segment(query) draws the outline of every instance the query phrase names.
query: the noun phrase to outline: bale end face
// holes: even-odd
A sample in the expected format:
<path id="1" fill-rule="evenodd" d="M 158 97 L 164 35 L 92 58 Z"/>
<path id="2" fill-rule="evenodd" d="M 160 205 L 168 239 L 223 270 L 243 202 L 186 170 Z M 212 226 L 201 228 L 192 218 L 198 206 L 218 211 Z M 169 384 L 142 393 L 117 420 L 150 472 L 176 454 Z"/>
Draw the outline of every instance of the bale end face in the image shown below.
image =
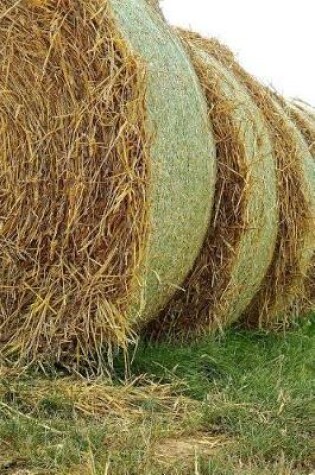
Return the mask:
<path id="1" fill-rule="evenodd" d="M 137 282 L 135 278 L 142 259 L 147 232 L 146 205 L 147 162 L 146 153 L 144 69 L 121 37 L 112 18 L 108 2 L 87 2 L 76 0 L 72 2 L 21 2 L 11 9 L 12 1 L 3 1 L 1 7 L 1 88 L 4 92 L 0 98 L 2 144 L 0 174 L 1 191 L 0 210 L 1 217 L 0 278 L 2 353 L 33 361 L 42 356 L 56 360 L 69 357 L 87 358 L 92 353 L 99 353 L 102 343 L 124 346 L 130 334 L 127 313 Z"/>

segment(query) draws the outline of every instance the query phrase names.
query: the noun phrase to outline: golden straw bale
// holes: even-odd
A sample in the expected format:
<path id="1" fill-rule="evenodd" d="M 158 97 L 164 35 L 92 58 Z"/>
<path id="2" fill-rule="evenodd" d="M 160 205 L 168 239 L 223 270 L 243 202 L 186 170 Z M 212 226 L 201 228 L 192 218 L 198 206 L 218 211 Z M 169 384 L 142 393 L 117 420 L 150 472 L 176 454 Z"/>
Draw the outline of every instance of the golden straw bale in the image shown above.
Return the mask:
<path id="1" fill-rule="evenodd" d="M 284 100 L 279 96 L 278 99 L 288 115 L 293 120 L 303 136 L 308 145 L 315 164 L 315 110 L 308 105 L 301 103 L 299 107 L 295 102 L 291 102 Z M 305 281 L 306 290 L 305 295 L 305 299 L 301 303 L 300 298 L 296 303 L 296 312 L 299 314 L 315 310 L 315 252 L 314 254 L 312 263 Z M 315 180 L 315 173 L 309 175 L 309 180 Z M 315 221 L 314 223 L 314 234 L 315 232 Z"/>
<path id="2" fill-rule="evenodd" d="M 170 30 L 143 0 L 86 0 L 33 2 L 4 0 L 0 4 L 1 81 L 0 222 L 0 355 L 19 361 L 60 360 L 76 363 L 100 364 L 106 347 L 110 358 L 113 345 L 125 348 L 139 322 L 152 317 L 163 307 L 189 272 L 202 244 L 211 214 L 215 172 L 214 145 L 205 102 L 194 71 L 181 44 Z"/>
<path id="3" fill-rule="evenodd" d="M 180 35 L 187 49 L 207 99 L 209 116 L 213 125 L 217 151 L 218 174 L 215 199 L 215 210 L 202 251 L 191 273 L 183 286 L 155 322 L 148 327 L 147 333 L 155 338 L 178 335 L 185 337 L 190 334 L 201 333 L 224 327 L 239 319 L 257 292 L 271 262 L 275 247 L 278 227 L 277 182 L 275 161 L 269 134 L 262 115 L 244 87 L 240 85 L 229 71 L 203 49 L 202 45 L 188 34 L 181 31 Z"/>
<path id="4" fill-rule="evenodd" d="M 194 33 L 184 32 L 185 36 L 189 35 L 196 44 L 232 72 L 236 78 L 247 90 L 263 114 L 272 140 L 277 169 L 279 201 L 279 224 L 276 248 L 272 262 L 258 293 L 246 312 L 245 321 L 250 325 L 259 325 L 263 327 L 282 327 L 289 315 L 293 302 L 301 298 L 305 288 L 305 277 L 312 265 L 312 257 L 315 247 L 314 219 L 315 207 L 315 193 L 313 180 L 308 179 L 314 174 L 314 163 L 305 140 L 294 124 L 286 115 L 274 98 L 274 94 L 244 70 L 235 59 L 233 54 L 230 50 L 215 39 L 205 39 Z M 178 34 L 183 34 L 181 29 Z"/>

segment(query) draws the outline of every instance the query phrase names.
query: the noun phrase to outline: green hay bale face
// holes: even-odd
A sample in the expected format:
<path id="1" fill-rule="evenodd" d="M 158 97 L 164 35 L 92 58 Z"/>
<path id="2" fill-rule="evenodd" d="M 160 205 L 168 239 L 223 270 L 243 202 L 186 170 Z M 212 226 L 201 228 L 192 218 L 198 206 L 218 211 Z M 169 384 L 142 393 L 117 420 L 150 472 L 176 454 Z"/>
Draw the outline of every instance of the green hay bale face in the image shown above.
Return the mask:
<path id="1" fill-rule="evenodd" d="M 144 271 L 146 275 L 144 282 L 144 306 L 140 316 L 140 323 L 153 319 L 157 311 L 162 309 L 190 271 L 202 245 L 209 222 L 212 208 L 215 184 L 215 146 L 203 94 L 196 75 L 179 40 L 163 21 L 153 15 L 145 0 L 130 0 L 123 5 L 119 0 L 114 0 L 112 4 L 115 11 L 116 19 L 132 48 L 142 59 L 147 66 L 147 104 L 148 128 L 154 138 L 151 145 L 151 169 L 150 200 L 152 204 L 151 219 L 151 237 Z"/>
<path id="2" fill-rule="evenodd" d="M 40 359 L 101 362 L 103 344 L 125 346 L 137 321 L 153 316 L 166 302 L 191 269 L 205 235 L 211 211 L 214 177 L 214 146 L 202 93 L 182 47 L 159 17 L 142 0 L 103 0 L 63 2 L 36 2 L 24 1 L 14 4 L 8 0 L 1 3 L 1 41 L 4 46 L 1 52 L 1 133 L 2 143 L 0 163 L 1 199 L 0 293 L 1 313 L 1 352 L 3 356 L 32 361 Z"/>
<path id="3" fill-rule="evenodd" d="M 217 147 L 218 177 L 216 188 L 215 211 L 202 251 L 191 274 L 180 291 L 170 303 L 164 315 L 158 319 L 154 326 L 153 332 L 158 335 L 170 333 L 185 335 L 190 332 L 196 333 L 224 327 L 240 317 L 255 295 L 271 262 L 276 242 L 278 213 L 277 206 L 277 184 L 275 163 L 272 151 L 272 146 L 261 114 L 245 90 L 223 66 L 190 38 L 185 43 L 207 99 L 209 115 L 213 125 Z M 187 35 L 181 34 L 185 41 Z"/>

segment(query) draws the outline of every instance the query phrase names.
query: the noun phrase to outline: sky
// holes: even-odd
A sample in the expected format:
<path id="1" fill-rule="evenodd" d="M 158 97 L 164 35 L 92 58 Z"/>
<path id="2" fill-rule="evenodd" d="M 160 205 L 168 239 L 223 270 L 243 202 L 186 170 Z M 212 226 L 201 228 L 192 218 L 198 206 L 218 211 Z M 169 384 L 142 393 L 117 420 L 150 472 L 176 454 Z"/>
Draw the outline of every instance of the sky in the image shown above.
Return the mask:
<path id="1" fill-rule="evenodd" d="M 171 24 L 188 28 L 207 36 L 214 36 L 228 45 L 237 56 L 240 63 L 252 74 L 264 83 L 272 86 L 287 97 L 298 97 L 315 106 L 315 0 L 161 0 L 161 6 L 164 14 Z"/>

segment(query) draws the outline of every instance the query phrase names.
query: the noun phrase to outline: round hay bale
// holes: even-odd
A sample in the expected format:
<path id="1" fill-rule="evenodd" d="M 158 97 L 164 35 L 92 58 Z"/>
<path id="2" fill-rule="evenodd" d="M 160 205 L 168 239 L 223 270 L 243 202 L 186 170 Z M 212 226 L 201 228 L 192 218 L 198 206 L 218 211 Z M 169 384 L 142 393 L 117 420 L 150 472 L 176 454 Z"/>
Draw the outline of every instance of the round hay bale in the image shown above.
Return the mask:
<path id="1" fill-rule="evenodd" d="M 214 218 L 209 227 L 207 236 L 201 253 L 183 287 L 179 290 L 166 309 L 153 325 L 148 326 L 147 333 L 157 338 L 178 335 L 185 337 L 189 335 L 226 327 L 241 316 L 257 292 L 271 262 L 276 243 L 278 222 L 277 195 L 277 182 L 275 162 L 272 152 L 272 145 L 262 115 L 246 91 L 220 63 L 207 53 L 195 38 L 181 31 L 180 35 L 189 53 L 207 99 L 209 115 L 213 126 L 217 152 L 218 175 L 216 187 Z"/>
<path id="2" fill-rule="evenodd" d="M 314 190 L 310 187 L 309 174 L 313 173 L 311 157 L 304 140 L 293 124 L 285 115 L 269 90 L 263 87 L 240 67 L 225 47 L 221 48 L 217 41 L 213 41 L 211 46 L 224 64 L 228 64 L 238 77 L 246 86 L 261 109 L 270 128 L 273 140 L 278 169 L 280 226 L 276 250 L 273 261 L 260 291 L 247 312 L 246 317 L 247 322 L 251 324 L 259 322 L 260 326 L 274 326 L 279 323 L 283 324 L 294 301 L 302 296 L 304 289 L 305 276 L 311 264 L 311 257 L 314 247 L 313 219 L 314 213 Z"/>
<path id="3" fill-rule="evenodd" d="M 294 122 L 302 134 L 309 147 L 309 150 L 313 158 L 315 166 L 315 111 L 310 106 L 301 104 L 300 107 L 293 102 L 291 103 L 282 99 L 280 99 L 282 105 L 285 109 L 286 112 Z M 296 305 L 298 314 L 306 313 L 315 310 L 315 254 L 314 254 L 309 272 L 305 281 L 306 290 L 305 295 L 306 299 L 302 302 L 299 300 Z M 310 180 L 314 179 L 314 174 L 309 176 Z M 314 227 L 314 233 L 315 231 L 315 225 Z"/>
<path id="4" fill-rule="evenodd" d="M 133 329 L 142 321 L 153 317 L 164 306 L 191 269 L 204 239 L 211 213 L 215 174 L 215 149 L 205 101 L 198 80 L 178 39 L 143 0 L 105 0 L 41 1 L 24 0 L 15 3 L 5 0 L 0 6 L 1 70 L 1 150 L 0 173 L 1 191 L 0 302 L 1 352 L 3 356 L 30 361 L 71 359 L 79 362 L 101 362 L 103 345 L 110 350 L 113 345 L 125 347 Z"/>
<path id="5" fill-rule="evenodd" d="M 278 292 L 277 297 L 269 310 L 268 320 L 263 322 L 263 327 L 264 325 L 282 328 L 285 325 L 289 325 L 294 317 L 299 317 L 301 306 L 296 303 L 306 301 L 308 291 L 307 289 L 308 275 L 312 272 L 315 247 L 315 163 L 312 157 L 308 143 L 296 126 L 291 116 L 286 113 L 276 100 L 273 102 L 275 114 L 283 120 L 283 124 L 282 128 L 287 136 L 287 146 L 291 143 L 292 177 L 295 170 L 296 187 L 296 192 L 300 191 L 300 202 L 295 204 L 296 208 L 296 219 L 295 228 L 291 221 L 291 231 L 296 240 L 295 247 L 292 248 L 291 256 L 287 256 L 287 260 L 286 267 L 283 267 L 283 276 L 285 271 L 291 274 L 287 281 L 283 294 Z M 292 208 L 295 196 L 292 196 L 287 206 Z M 287 155 L 287 164 L 290 160 L 290 155 Z M 279 268 L 281 270 L 281 260 Z M 270 319 L 274 316 L 273 320 Z"/>
<path id="6" fill-rule="evenodd" d="M 276 248 L 273 259 L 265 278 L 258 293 L 246 312 L 244 319 L 247 324 L 265 327 L 282 327 L 294 302 L 303 296 L 305 277 L 311 265 L 311 259 L 315 246 L 314 219 L 315 201 L 313 181 L 308 178 L 314 174 L 314 168 L 313 161 L 305 141 L 290 119 L 286 115 L 274 98 L 274 94 L 263 86 L 239 65 L 231 51 L 215 39 L 204 39 L 195 34 L 196 38 L 207 52 L 233 72 L 238 81 L 245 86 L 264 116 L 273 144 L 277 167 L 279 202 L 279 228 Z"/>

